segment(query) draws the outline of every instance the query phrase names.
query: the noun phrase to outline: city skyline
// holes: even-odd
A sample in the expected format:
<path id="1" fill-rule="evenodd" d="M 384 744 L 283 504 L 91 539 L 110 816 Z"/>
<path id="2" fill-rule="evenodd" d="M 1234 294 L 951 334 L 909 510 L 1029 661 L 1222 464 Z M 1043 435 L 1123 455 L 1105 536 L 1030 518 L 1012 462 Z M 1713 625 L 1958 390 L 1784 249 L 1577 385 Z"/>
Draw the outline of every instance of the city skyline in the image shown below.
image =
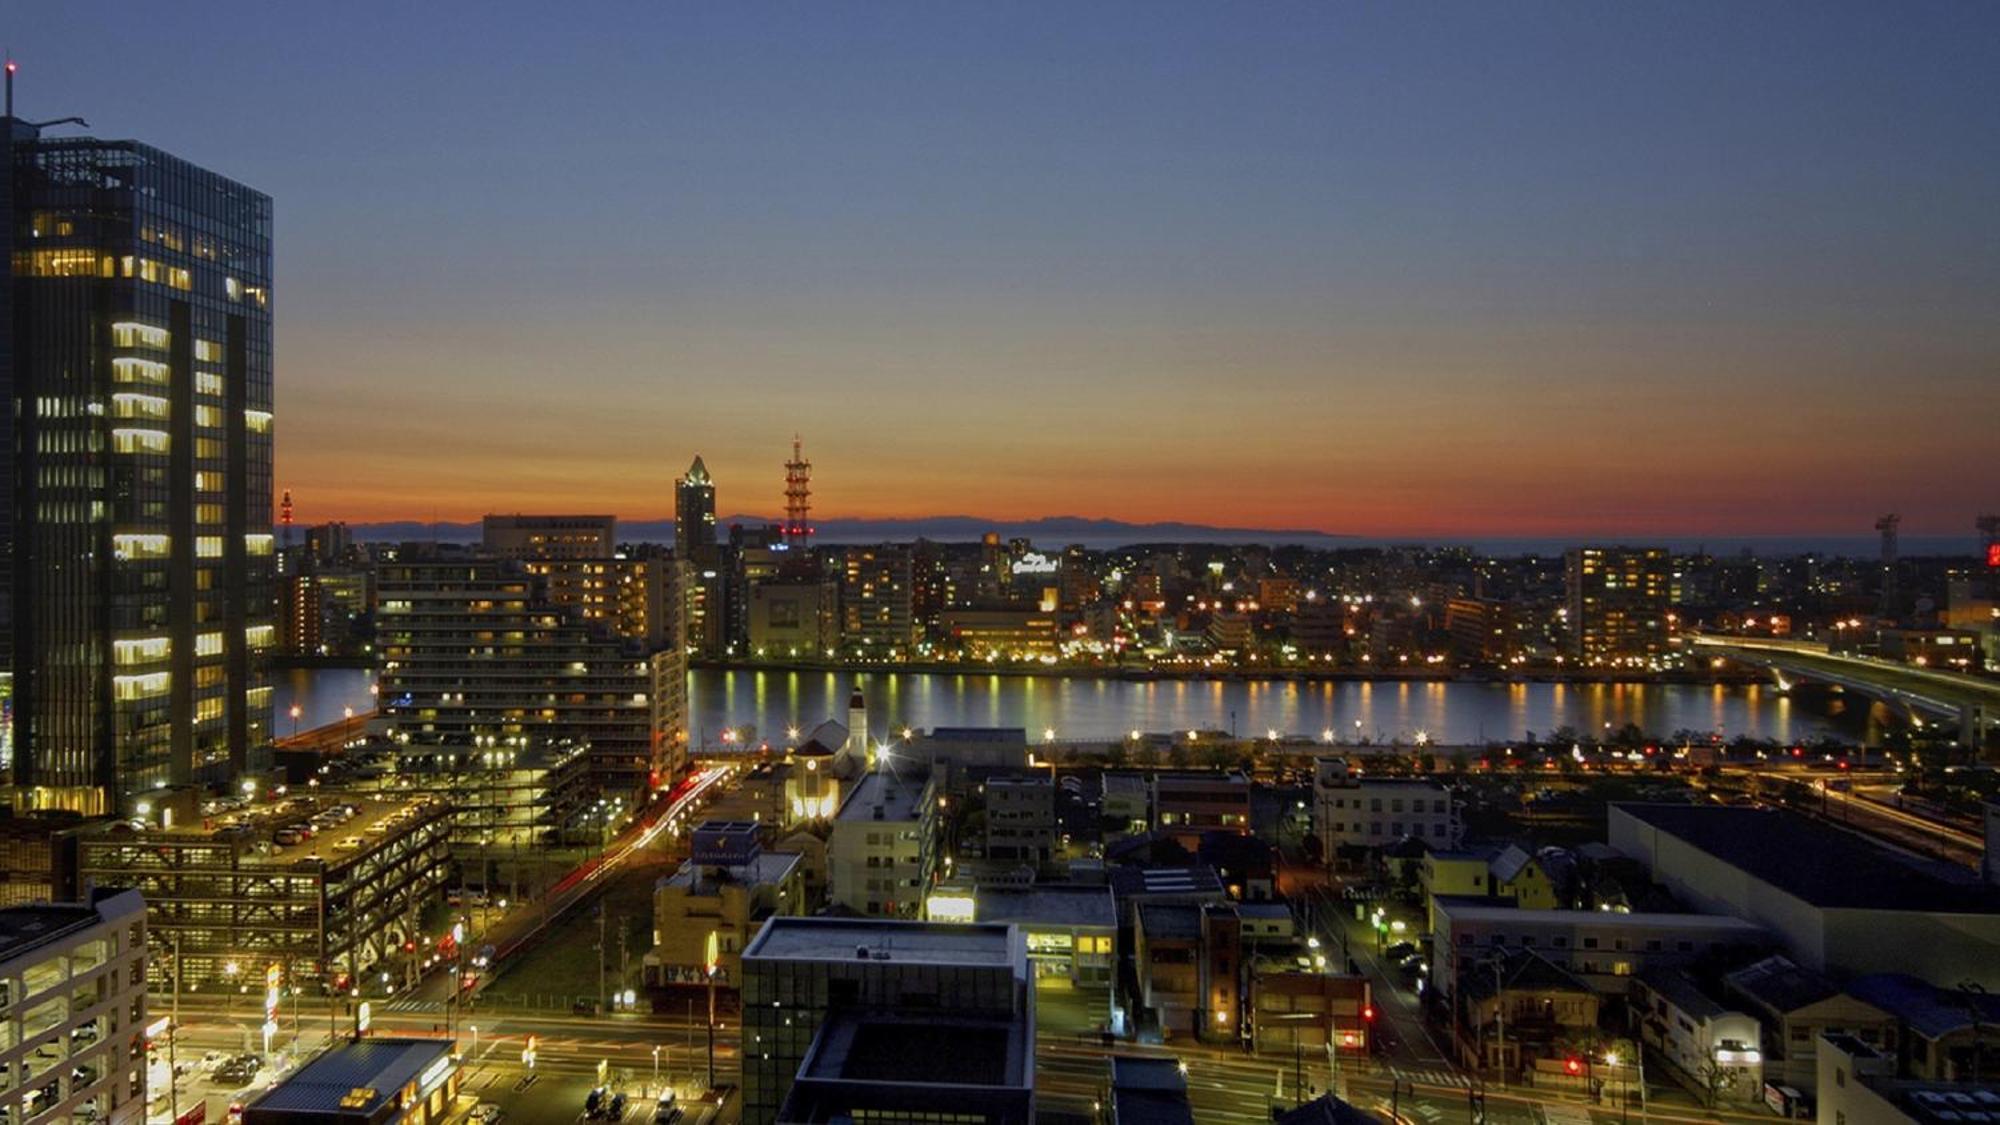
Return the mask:
<path id="1" fill-rule="evenodd" d="M 302 521 L 471 520 L 488 511 L 596 511 L 663 519 L 677 471 L 699 452 L 714 471 L 722 512 L 778 512 L 787 439 L 804 433 L 820 517 L 1065 516 L 1305 529 L 1362 536 L 1862 534 L 1880 512 L 1900 511 L 1908 534 L 1959 535 L 1997 500 L 1970 467 L 1999 454 L 1994 196 L 2000 185 L 1991 9 L 1716 8 L 1686 21 L 1637 7 L 1545 13 L 1534 23 L 1469 6 L 1437 20 L 1383 11 L 1098 8 L 1055 15 L 962 8 L 667 9 L 575 19 L 543 11 L 428 8 L 387 20 L 352 11 L 240 9 L 197 29 L 140 4 L 104 13 L 24 4 L 11 34 L 26 117 L 84 114 L 101 137 L 148 137 L 278 197 L 279 486 L 295 493 Z"/>

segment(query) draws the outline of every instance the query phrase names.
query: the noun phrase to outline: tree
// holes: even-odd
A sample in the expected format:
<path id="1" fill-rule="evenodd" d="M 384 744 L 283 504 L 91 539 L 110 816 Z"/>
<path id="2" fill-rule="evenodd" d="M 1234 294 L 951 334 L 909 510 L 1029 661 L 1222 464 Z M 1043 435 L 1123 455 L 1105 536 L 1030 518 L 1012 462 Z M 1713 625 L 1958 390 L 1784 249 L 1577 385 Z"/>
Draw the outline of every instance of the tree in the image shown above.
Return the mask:
<path id="1" fill-rule="evenodd" d="M 1712 1052 L 1700 1065 L 1695 1076 L 1703 1092 L 1704 1103 L 1711 1108 L 1715 1107 L 1723 1095 L 1734 1089 L 1741 1079 L 1742 1071 L 1738 1068 L 1721 1062 L 1713 1057 Z"/>

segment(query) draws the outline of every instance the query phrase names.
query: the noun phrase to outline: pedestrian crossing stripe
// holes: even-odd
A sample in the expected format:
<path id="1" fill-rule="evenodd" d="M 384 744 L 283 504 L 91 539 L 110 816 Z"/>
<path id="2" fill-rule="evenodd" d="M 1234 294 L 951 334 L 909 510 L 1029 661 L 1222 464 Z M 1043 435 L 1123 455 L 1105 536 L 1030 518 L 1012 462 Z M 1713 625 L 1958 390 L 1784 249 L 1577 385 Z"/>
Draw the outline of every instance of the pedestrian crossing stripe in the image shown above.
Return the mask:
<path id="1" fill-rule="evenodd" d="M 1466 1077 L 1455 1072 L 1432 1069 L 1415 1070 L 1391 1066 L 1391 1073 L 1396 1078 L 1415 1083 L 1439 1086 L 1469 1087 L 1470 1083 Z"/>

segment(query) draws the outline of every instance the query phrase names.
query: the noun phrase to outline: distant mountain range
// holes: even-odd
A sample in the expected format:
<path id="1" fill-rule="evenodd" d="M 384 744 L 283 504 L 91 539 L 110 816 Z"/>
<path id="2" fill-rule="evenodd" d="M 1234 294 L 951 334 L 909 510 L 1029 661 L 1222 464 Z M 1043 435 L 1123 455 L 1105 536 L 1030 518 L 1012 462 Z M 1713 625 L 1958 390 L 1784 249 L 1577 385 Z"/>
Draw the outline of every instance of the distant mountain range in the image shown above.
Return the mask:
<path id="1" fill-rule="evenodd" d="M 1869 535 L 1775 536 L 1697 536 L 1617 533 L 1535 537 L 1419 535 L 1392 537 L 1343 535 L 1313 530 L 1240 528 L 1180 522 L 1139 523 L 1069 516 L 1009 521 L 959 515 L 900 519 L 829 519 L 817 522 L 815 542 L 830 544 L 906 542 L 921 538 L 942 542 L 972 542 L 989 532 L 1029 540 L 1045 551 L 1075 544 L 1101 549 L 1131 545 L 1172 543 L 1294 545 L 1325 549 L 1411 545 L 1460 546 L 1494 557 L 1559 554 L 1569 546 L 1582 543 L 1655 545 L 1686 554 L 1701 551 L 1718 556 L 1748 553 L 1771 558 L 1809 554 L 1869 558 L 1879 551 L 1878 539 Z M 473 544 L 481 538 L 481 523 L 391 521 L 350 525 L 356 539 L 374 542 L 430 541 Z M 1971 556 L 1977 552 L 1972 536 L 1903 535 L 1900 546 L 1903 556 Z M 672 543 L 672 520 L 620 520 L 620 541 Z M 737 522 L 748 527 L 779 522 L 764 516 L 734 515 L 717 520 L 721 528 Z"/>
<path id="2" fill-rule="evenodd" d="M 1313 530 L 1236 528 L 1177 522 L 1141 523 L 1063 516 L 1024 521 L 992 520 L 971 516 L 942 516 L 901 519 L 828 519 L 815 522 L 817 543 L 863 543 L 902 542 L 923 538 L 945 542 L 976 541 L 991 531 L 1005 538 L 1027 538 L 1042 546 L 1055 548 L 1076 543 L 1099 549 L 1137 543 L 1189 543 L 1294 545 L 1332 547 L 1353 543 L 1351 538 Z M 387 542 L 419 541 L 476 542 L 481 538 L 481 523 L 395 521 L 351 526 L 355 538 L 366 541 Z M 674 537 L 673 520 L 620 520 L 619 537 L 622 541 L 670 543 Z M 737 522 L 748 527 L 779 522 L 771 517 L 736 515 L 717 519 L 721 528 Z"/>

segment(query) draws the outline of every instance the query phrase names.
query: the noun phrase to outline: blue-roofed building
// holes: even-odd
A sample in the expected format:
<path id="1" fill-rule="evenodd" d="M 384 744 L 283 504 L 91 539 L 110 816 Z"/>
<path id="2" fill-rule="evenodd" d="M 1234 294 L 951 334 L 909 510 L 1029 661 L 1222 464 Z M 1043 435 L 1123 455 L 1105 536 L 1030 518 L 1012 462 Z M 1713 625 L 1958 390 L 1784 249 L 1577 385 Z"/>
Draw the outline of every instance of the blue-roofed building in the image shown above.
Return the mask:
<path id="1" fill-rule="evenodd" d="M 426 1125 L 448 1119 L 458 1087 L 459 1070 L 448 1039 L 379 1039 L 351 1041 L 320 1055 L 246 1107 L 243 1125 Z"/>

